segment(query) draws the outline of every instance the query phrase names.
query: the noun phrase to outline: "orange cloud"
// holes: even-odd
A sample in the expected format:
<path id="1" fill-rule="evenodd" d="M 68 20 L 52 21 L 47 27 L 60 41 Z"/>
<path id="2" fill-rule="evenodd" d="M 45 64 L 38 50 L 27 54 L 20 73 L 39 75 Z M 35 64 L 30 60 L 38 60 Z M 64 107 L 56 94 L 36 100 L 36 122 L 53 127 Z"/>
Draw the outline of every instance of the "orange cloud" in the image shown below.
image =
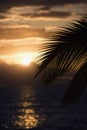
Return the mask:
<path id="1" fill-rule="evenodd" d="M 48 31 L 47 33 L 44 29 L 39 29 L 25 28 L 21 27 L 23 28 L 0 28 L 0 39 L 17 39 L 31 37 L 45 37 L 43 36 L 47 35 Z"/>
<path id="2" fill-rule="evenodd" d="M 0 55 L 4 55 L 5 54 L 6 55 L 11 54 L 9 55 L 18 53 L 23 52 L 36 52 L 40 46 L 41 42 L 42 44 L 44 39 L 43 38 L 39 38 L 38 36 L 38 38 L 34 37 L 29 37 L 31 38 L 17 39 L 4 40 L 6 39 L 2 40 L 0 40 Z"/>

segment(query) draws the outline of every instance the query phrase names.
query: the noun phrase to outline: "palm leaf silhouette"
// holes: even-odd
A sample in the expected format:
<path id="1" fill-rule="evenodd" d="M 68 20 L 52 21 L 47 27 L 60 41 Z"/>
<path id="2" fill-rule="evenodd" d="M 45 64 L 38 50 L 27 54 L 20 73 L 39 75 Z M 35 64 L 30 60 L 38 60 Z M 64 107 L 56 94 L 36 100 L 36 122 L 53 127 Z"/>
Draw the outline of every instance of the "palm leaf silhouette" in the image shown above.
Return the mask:
<path id="1" fill-rule="evenodd" d="M 49 83 L 53 81 L 56 77 L 61 76 L 65 73 L 69 71 L 76 71 L 76 75 L 75 76 L 71 82 L 70 86 L 67 91 L 63 99 L 62 104 L 70 102 L 77 100 L 77 96 L 79 98 L 82 88 L 84 88 L 86 80 L 85 74 L 86 76 L 87 74 L 87 66 L 84 70 L 84 68 L 87 63 L 87 18 L 85 14 L 82 18 L 73 22 L 69 25 L 62 29 L 58 31 L 57 31 L 48 38 L 48 42 L 44 44 L 40 53 L 40 55 L 38 59 L 40 65 L 37 72 L 35 76 L 36 77 L 40 74 L 42 74 L 42 78 L 41 80 L 45 83 Z M 81 85 L 80 83 L 81 81 Z M 82 75 L 84 76 L 81 76 Z M 68 98 L 69 97 L 71 98 Z"/>
<path id="2" fill-rule="evenodd" d="M 73 102 L 77 102 L 79 99 L 80 94 L 81 94 L 86 86 L 87 82 L 87 62 L 84 64 L 83 65 L 78 71 L 75 75 L 71 82 L 69 87 L 66 92 L 62 101 L 62 105 L 67 105 Z"/>

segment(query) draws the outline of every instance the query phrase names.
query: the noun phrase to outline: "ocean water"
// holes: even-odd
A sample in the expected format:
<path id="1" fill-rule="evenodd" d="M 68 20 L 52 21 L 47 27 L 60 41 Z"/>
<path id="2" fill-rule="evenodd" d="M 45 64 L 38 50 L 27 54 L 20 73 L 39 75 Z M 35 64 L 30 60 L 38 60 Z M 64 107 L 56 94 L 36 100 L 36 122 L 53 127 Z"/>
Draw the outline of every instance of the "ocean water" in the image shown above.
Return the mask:
<path id="1" fill-rule="evenodd" d="M 58 85 L 60 86 L 55 85 L 54 86 L 34 88 L 32 86 L 10 87 L 4 87 L 0 86 L 0 128 L 3 129 L 9 129 L 16 130 L 23 129 L 42 130 L 87 130 L 87 90 L 81 97 L 79 103 L 63 108 L 62 108 L 60 104 L 66 88 L 66 85 Z"/>

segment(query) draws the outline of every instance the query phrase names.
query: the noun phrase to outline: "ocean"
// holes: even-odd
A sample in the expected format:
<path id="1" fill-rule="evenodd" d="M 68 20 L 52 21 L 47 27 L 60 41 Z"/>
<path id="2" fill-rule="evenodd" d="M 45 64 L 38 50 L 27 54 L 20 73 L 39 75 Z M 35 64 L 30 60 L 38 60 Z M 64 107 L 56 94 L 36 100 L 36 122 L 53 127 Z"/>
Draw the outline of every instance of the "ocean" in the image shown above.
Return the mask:
<path id="1" fill-rule="evenodd" d="M 5 86 L 0 86 L 0 127 L 2 130 L 5 129 L 18 130 L 22 129 L 39 130 L 87 130 L 87 92 L 86 90 L 80 98 L 80 99 L 79 103 L 75 104 L 62 108 L 61 105 L 61 100 L 64 94 L 67 87 L 67 85 L 66 84 L 60 85 L 59 86 L 55 84 L 56 85 L 46 86 L 41 86 L 37 87 L 37 86 L 32 87 L 31 85 L 18 87 L 17 86 L 13 87 Z"/>

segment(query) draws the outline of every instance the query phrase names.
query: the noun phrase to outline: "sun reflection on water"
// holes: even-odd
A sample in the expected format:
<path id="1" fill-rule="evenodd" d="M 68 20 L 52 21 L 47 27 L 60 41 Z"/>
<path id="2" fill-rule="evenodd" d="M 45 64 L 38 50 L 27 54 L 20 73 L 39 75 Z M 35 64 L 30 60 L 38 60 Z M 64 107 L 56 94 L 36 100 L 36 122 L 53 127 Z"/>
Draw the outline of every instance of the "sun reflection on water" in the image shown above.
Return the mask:
<path id="1" fill-rule="evenodd" d="M 37 127 L 39 125 L 43 122 L 44 122 L 45 118 L 45 115 L 43 113 L 43 109 L 41 113 L 41 109 L 40 111 L 41 108 L 38 106 L 40 105 L 38 101 L 37 100 L 37 99 L 32 91 L 29 90 L 29 92 L 26 87 L 24 88 L 21 90 L 18 102 L 16 104 L 16 108 L 17 110 L 15 115 L 13 116 L 12 121 L 14 125 L 15 128 L 20 128 L 25 129 Z"/>
<path id="2" fill-rule="evenodd" d="M 26 128 L 26 129 L 28 128 L 32 128 L 37 126 L 38 124 L 38 118 L 39 116 L 35 113 L 33 109 L 26 109 L 24 112 L 24 114 L 20 115 L 17 117 L 19 119 L 15 121 L 15 125 L 19 127 L 20 128 Z"/>

